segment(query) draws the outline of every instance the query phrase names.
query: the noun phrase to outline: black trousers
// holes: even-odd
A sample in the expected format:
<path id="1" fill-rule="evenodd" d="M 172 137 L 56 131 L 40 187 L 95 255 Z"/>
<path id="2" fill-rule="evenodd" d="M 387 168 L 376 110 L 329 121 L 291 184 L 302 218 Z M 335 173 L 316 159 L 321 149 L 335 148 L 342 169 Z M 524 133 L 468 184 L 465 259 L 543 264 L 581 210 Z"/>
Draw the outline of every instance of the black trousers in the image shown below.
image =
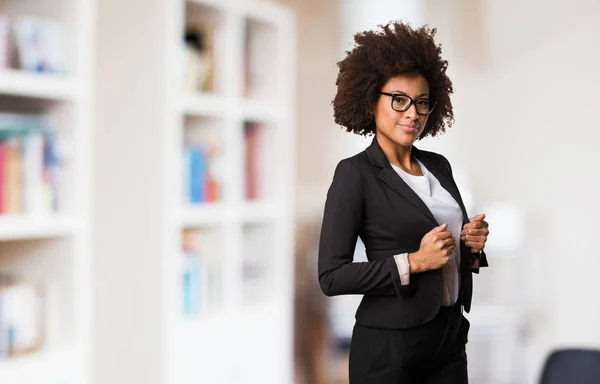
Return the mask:
<path id="1" fill-rule="evenodd" d="M 467 361 L 465 349 L 470 322 L 462 315 L 461 305 L 457 304 L 452 307 L 442 307 L 434 319 L 427 323 L 411 329 L 392 329 L 372 328 L 355 324 L 350 348 L 349 365 L 349 384 L 468 384 Z"/>

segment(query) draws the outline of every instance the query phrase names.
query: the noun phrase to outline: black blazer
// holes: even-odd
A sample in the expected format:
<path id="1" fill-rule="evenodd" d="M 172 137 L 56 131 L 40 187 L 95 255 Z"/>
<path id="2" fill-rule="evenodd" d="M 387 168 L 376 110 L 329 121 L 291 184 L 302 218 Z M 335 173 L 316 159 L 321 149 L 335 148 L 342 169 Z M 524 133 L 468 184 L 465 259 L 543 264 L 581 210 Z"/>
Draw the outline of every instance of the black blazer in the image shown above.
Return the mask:
<path id="1" fill-rule="evenodd" d="M 340 161 L 336 168 L 326 200 L 319 244 L 318 266 L 319 280 L 322 291 L 329 296 L 348 294 L 364 294 L 356 313 L 356 321 L 361 325 L 386 328 L 408 328 L 420 325 L 432 319 L 438 312 L 442 302 L 442 269 L 411 275 L 410 284 L 403 287 L 393 256 L 400 253 L 418 251 L 423 236 L 432 229 L 439 225 L 425 204 L 393 169 L 375 137 L 372 144 L 364 151 L 352 157 Z M 412 154 L 423 163 L 460 205 L 466 224 L 469 219 L 453 177 L 450 165 L 446 158 L 439 154 L 420 150 L 413 146 Z M 472 272 L 478 273 L 478 269 L 471 268 L 478 258 L 480 267 L 487 266 L 486 253 L 473 254 L 461 239 L 460 245 L 461 255 L 461 300 L 466 311 L 470 310 L 472 291 Z M 352 262 L 358 235 L 365 245 L 368 262 Z"/>

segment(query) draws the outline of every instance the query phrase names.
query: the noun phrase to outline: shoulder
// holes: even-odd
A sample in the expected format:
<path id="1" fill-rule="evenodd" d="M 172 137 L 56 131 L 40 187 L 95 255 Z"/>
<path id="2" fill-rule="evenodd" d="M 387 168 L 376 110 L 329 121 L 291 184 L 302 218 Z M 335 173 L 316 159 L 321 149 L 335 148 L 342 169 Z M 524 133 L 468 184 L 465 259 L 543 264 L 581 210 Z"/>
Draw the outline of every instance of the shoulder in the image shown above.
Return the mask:
<path id="1" fill-rule="evenodd" d="M 348 157 L 341 160 L 337 163 L 335 170 L 335 175 L 337 176 L 356 177 L 360 177 L 361 174 L 360 169 L 360 160 L 357 155 L 353 155 L 355 156 Z"/>
<path id="2" fill-rule="evenodd" d="M 339 161 L 336 167 L 336 173 L 341 172 L 346 173 L 350 173 L 358 175 L 361 175 L 367 170 L 371 163 L 365 151 L 362 151 L 358 153 L 349 157 L 347 157 Z"/>
<path id="3" fill-rule="evenodd" d="M 362 184 L 365 176 L 367 173 L 370 162 L 365 151 L 362 151 L 354 155 L 341 159 L 336 165 L 333 177 L 335 181 L 340 181 L 349 185 L 352 184 Z"/>

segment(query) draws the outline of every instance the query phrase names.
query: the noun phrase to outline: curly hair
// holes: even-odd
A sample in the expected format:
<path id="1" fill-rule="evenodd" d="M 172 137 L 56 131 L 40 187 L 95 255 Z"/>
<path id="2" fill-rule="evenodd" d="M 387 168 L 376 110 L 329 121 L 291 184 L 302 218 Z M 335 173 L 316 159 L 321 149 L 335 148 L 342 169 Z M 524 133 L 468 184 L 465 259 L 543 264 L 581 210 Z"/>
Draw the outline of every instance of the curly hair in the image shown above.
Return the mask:
<path id="1" fill-rule="evenodd" d="M 429 136 L 436 136 L 452 126 L 454 117 L 450 95 L 453 91 L 452 83 L 446 74 L 448 62 L 441 58 L 441 45 L 436 44 L 434 40 L 436 29 L 431 29 L 426 25 L 414 30 L 409 24 L 401 22 L 391 22 L 385 25 L 378 25 L 381 30 L 359 32 L 354 37 L 355 45 L 352 50 L 346 52 L 347 56 L 338 63 L 339 71 L 336 82 L 337 92 L 333 102 L 334 117 L 335 123 L 345 127 L 346 131 L 365 136 L 375 134 L 376 129 L 373 111 L 379 97 L 379 91 L 390 78 L 401 75 L 421 74 L 427 81 L 430 88 L 430 98 L 437 104 L 430 115 L 426 126 L 419 139 Z"/>

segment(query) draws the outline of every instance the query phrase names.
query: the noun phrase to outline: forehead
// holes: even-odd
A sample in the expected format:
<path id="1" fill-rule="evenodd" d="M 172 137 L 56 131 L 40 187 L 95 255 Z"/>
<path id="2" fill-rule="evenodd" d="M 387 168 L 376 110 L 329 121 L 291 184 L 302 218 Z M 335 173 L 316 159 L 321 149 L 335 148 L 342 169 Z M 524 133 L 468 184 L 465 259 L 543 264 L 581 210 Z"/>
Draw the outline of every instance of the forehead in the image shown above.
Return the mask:
<path id="1" fill-rule="evenodd" d="M 427 81 L 422 75 L 419 74 L 415 75 L 401 75 L 390 78 L 384 85 L 383 90 L 387 92 L 398 91 L 403 92 L 409 95 L 419 95 L 429 92 L 429 86 Z"/>

